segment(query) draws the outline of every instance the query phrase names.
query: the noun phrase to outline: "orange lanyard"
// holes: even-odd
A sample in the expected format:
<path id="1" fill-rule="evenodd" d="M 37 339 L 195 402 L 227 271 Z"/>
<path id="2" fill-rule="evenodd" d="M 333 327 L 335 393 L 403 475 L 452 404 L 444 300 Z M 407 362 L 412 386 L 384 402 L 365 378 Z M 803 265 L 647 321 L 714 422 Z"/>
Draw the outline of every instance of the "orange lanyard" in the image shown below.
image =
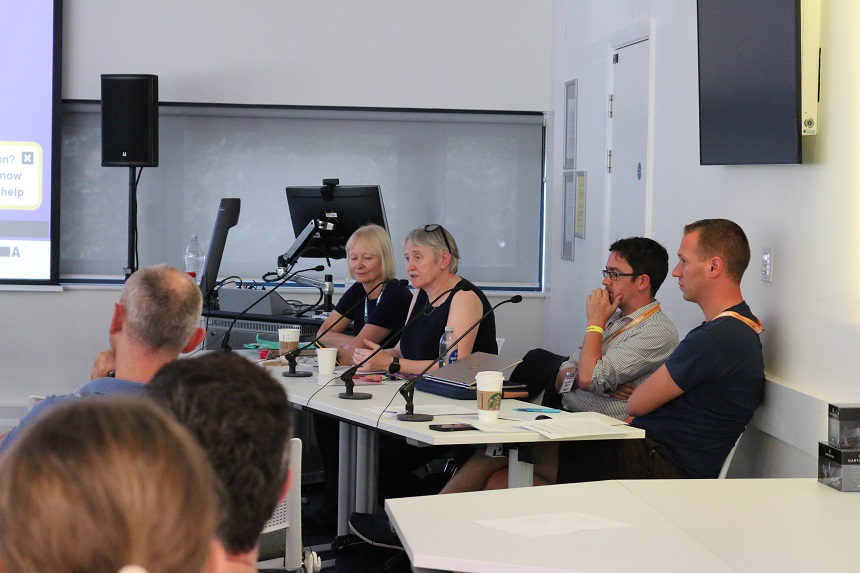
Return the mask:
<path id="1" fill-rule="evenodd" d="M 764 327 L 757 317 L 753 320 L 743 316 L 734 311 L 724 311 L 716 316 L 713 320 L 722 317 L 733 317 L 743 322 L 753 330 L 756 334 L 760 334 L 764 331 Z"/>
<path id="2" fill-rule="evenodd" d="M 643 313 L 631 321 L 625 326 L 614 333 L 608 338 L 603 340 L 602 345 L 603 347 L 607 346 L 610 342 L 625 331 L 643 322 L 651 316 L 660 311 L 660 303 L 657 303 L 654 307 Z"/>

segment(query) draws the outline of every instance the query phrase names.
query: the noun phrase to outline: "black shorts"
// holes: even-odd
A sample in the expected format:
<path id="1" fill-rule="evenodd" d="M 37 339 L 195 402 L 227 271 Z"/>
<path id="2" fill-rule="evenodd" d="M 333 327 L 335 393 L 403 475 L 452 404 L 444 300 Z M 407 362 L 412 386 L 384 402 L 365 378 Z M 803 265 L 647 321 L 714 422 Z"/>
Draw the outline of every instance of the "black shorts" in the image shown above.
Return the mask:
<path id="1" fill-rule="evenodd" d="M 556 483 L 570 483 L 617 479 L 667 479 L 690 478 L 689 474 L 673 460 L 659 443 L 649 438 L 627 439 L 559 442 L 559 455 L 557 479 Z"/>

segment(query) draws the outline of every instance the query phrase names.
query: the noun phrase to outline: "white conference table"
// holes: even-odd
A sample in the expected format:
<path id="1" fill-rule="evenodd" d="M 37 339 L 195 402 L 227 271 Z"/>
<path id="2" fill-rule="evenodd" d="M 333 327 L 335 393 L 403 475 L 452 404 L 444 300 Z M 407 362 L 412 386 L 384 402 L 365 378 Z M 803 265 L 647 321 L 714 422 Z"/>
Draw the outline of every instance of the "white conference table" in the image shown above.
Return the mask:
<path id="1" fill-rule="evenodd" d="M 386 510 L 416 570 L 433 571 L 552 573 L 562 571 L 605 573 L 653 572 L 744 573 L 776 571 L 806 573 L 825 569 L 853 570 L 851 549 L 856 541 L 857 518 L 860 513 L 860 495 L 838 492 L 812 479 L 632 480 L 555 485 L 518 489 L 386 500 Z M 534 517 L 534 523 L 546 523 L 549 518 L 570 511 L 625 524 L 621 527 L 527 537 L 478 524 L 476 520 Z M 519 532 L 530 529 L 521 521 Z"/>
<path id="2" fill-rule="evenodd" d="M 366 392 L 372 394 L 371 400 L 347 400 L 339 398 L 338 394 L 344 391 L 344 386 L 331 383 L 326 387 L 319 384 L 338 377 L 322 377 L 286 378 L 281 375 L 286 367 L 269 367 L 274 376 L 285 385 L 291 402 L 295 405 L 340 419 L 340 450 L 338 496 L 338 534 L 347 534 L 347 519 L 351 511 L 373 512 L 376 502 L 376 455 L 377 430 L 399 436 L 415 446 L 506 444 L 509 448 L 509 480 L 512 487 L 532 485 L 533 465 L 520 459 L 518 448 L 525 444 L 551 441 L 536 431 L 485 432 L 476 430 L 452 432 L 440 432 L 429 429 L 430 424 L 453 422 L 460 420 L 477 420 L 477 411 L 473 414 L 437 415 L 432 422 L 403 422 L 388 414 L 379 415 L 385 410 L 404 410 L 405 402 L 398 392 L 401 381 L 354 387 L 356 392 Z M 582 435 L 572 439 L 627 439 L 644 437 L 644 431 L 620 424 L 618 420 L 596 413 L 563 413 L 550 415 L 556 417 L 600 419 L 618 428 L 618 434 L 598 436 Z M 416 390 L 414 399 L 416 413 L 420 413 L 424 407 L 472 408 L 473 402 L 466 400 L 457 400 Z M 501 417 L 534 420 L 537 414 L 513 411 L 514 407 L 534 407 L 534 404 L 511 399 L 502 400 Z M 313 371 L 312 367 L 301 365 L 296 369 Z"/>

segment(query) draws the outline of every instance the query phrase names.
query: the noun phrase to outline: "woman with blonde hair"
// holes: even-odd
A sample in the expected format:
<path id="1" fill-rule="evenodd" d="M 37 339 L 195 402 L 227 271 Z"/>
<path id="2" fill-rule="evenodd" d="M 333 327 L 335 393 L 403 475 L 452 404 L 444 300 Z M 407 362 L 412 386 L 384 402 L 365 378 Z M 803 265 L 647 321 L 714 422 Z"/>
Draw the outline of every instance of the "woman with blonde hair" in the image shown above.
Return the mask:
<path id="1" fill-rule="evenodd" d="M 224 566 L 224 551 L 214 537 L 219 520 L 217 482 L 204 454 L 189 433 L 160 409 L 142 398 L 118 397 L 76 399 L 49 410 L 24 431 L 0 459 L 0 570 L 4 573 L 199 573 L 218 573 Z"/>
<path id="2" fill-rule="evenodd" d="M 319 329 L 318 334 L 332 328 L 320 341 L 327 346 L 338 347 L 338 362 L 351 363 L 355 348 L 364 348 L 366 340 L 387 347 L 393 346 L 398 341 L 389 337 L 404 325 L 412 295 L 407 287 L 395 282 L 389 282 L 395 277 L 396 267 L 391 240 L 386 230 L 379 225 L 371 224 L 360 227 L 352 234 L 346 245 L 349 276 L 357 281 L 343 295 L 333 311 Z M 355 336 L 344 333 L 351 322 Z"/>
<path id="3" fill-rule="evenodd" d="M 324 345 L 338 348 L 338 363 L 352 365 L 355 348 L 367 348 L 367 343 L 380 344 L 387 348 L 394 346 L 400 338 L 390 336 L 401 329 L 405 322 L 412 295 L 408 287 L 392 281 L 396 272 L 392 243 L 387 231 L 379 225 L 369 224 L 359 228 L 350 236 L 346 246 L 349 276 L 357 281 L 343 295 L 330 315 L 320 327 L 317 336 L 331 328 L 321 340 Z M 334 523 L 336 515 L 339 429 L 336 419 L 316 414 L 313 420 L 324 468 L 326 495 L 321 508 L 314 512 L 308 512 L 306 519 L 311 526 L 327 527 Z M 354 336 L 344 332 L 352 322 Z"/>

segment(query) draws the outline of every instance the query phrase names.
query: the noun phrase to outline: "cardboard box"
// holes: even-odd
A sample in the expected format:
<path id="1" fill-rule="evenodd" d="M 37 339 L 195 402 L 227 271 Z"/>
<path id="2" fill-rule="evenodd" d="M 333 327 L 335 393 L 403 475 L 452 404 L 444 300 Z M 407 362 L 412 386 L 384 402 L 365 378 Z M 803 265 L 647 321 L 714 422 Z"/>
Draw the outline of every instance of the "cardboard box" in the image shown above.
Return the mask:
<path id="1" fill-rule="evenodd" d="M 838 448 L 820 441 L 819 450 L 818 481 L 840 491 L 860 491 L 860 449 L 855 448 L 849 449 Z"/>
<path id="2" fill-rule="evenodd" d="M 860 448 L 860 404 L 830 404 L 828 408 L 828 441 L 830 445 L 839 448 Z"/>

